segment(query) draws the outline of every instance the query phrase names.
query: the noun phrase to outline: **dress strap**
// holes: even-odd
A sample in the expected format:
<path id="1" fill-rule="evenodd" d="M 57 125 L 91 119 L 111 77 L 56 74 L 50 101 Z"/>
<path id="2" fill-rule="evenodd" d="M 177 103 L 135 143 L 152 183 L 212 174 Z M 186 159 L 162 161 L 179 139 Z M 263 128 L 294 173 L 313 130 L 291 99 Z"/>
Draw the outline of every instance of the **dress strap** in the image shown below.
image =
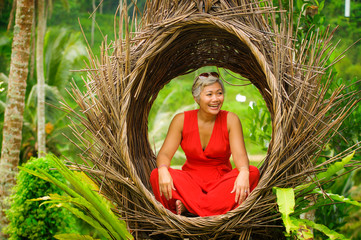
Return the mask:
<path id="1" fill-rule="evenodd" d="M 186 111 L 184 113 L 184 121 L 182 135 L 183 138 L 191 132 L 195 130 L 197 127 L 197 115 L 198 109 L 194 110 Z"/>

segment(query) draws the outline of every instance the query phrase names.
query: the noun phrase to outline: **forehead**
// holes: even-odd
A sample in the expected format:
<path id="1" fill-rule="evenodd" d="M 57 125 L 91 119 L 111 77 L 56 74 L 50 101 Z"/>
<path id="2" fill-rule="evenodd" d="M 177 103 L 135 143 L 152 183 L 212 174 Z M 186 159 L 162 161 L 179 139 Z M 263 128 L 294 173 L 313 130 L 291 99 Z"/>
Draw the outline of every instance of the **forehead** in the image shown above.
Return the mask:
<path id="1" fill-rule="evenodd" d="M 203 92 L 211 91 L 215 91 L 222 90 L 222 85 L 221 87 L 220 83 L 216 82 L 210 85 L 205 86 L 202 91 Z"/>

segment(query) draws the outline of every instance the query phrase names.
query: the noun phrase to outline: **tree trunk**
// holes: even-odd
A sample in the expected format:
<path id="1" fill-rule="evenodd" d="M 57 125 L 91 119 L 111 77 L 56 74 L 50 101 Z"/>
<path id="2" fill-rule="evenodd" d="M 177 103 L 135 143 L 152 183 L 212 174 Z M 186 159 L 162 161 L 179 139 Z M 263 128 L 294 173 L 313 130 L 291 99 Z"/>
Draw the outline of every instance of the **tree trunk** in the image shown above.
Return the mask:
<path id="1" fill-rule="evenodd" d="M 38 0 L 38 6 L 37 4 L 38 12 L 38 28 L 36 52 L 37 79 L 37 91 L 38 95 L 37 100 L 37 115 L 38 119 L 37 126 L 37 133 L 38 153 L 38 157 L 44 157 L 46 153 L 46 149 L 45 120 L 45 92 L 44 87 L 45 83 L 44 72 L 44 59 L 43 55 L 44 43 L 44 38 L 46 26 L 45 7 L 45 0 Z"/>
<path id="2" fill-rule="evenodd" d="M 33 14 L 33 24 L 32 29 L 31 44 L 30 57 L 29 78 L 30 82 L 33 78 L 34 80 L 35 68 L 36 60 L 35 62 L 36 56 L 36 20 L 36 14 Z"/>
<path id="3" fill-rule="evenodd" d="M 5 199 L 10 195 L 11 190 L 15 183 L 15 176 L 16 176 L 21 144 L 22 134 L 23 116 L 25 101 L 26 82 L 28 73 L 28 64 L 30 48 L 31 31 L 33 19 L 34 1 L 24 0 L 18 0 L 17 5 L 14 32 L 9 79 L 7 98 L 4 120 L 2 150 L 0 164 L 0 233 L 0 238 L 4 238 L 5 235 L 1 229 L 7 224 L 4 211 L 8 208 L 8 201 Z"/>

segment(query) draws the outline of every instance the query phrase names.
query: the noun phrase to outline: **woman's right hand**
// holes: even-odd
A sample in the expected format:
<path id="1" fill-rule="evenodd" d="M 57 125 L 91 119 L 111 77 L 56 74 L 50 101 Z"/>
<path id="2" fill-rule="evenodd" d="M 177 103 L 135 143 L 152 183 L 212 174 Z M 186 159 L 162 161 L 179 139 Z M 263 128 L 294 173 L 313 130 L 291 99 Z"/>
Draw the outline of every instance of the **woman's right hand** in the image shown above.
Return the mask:
<path id="1" fill-rule="evenodd" d="M 176 190 L 173 184 L 173 180 L 171 176 L 167 167 L 162 167 L 158 169 L 159 180 L 159 184 L 160 196 L 164 195 L 167 200 L 173 199 L 172 198 L 172 190 Z"/>
<path id="2" fill-rule="evenodd" d="M 172 190 L 175 190 L 172 177 L 169 172 L 168 167 L 171 161 L 181 142 L 184 118 L 184 113 L 178 113 L 173 119 L 171 123 L 165 140 L 159 152 L 157 158 L 157 162 L 159 179 L 159 184 L 160 196 L 164 195 L 167 200 L 172 199 Z"/>

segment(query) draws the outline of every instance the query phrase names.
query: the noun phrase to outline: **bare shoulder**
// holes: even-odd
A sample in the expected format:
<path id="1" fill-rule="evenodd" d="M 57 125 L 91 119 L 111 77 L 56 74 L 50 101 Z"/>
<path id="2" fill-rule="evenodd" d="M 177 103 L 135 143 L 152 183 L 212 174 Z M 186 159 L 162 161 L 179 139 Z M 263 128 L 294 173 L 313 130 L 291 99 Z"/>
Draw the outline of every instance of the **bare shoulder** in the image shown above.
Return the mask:
<path id="1" fill-rule="evenodd" d="M 184 117 L 184 113 L 179 113 L 175 115 L 171 123 L 171 127 L 173 128 L 182 130 L 183 129 Z"/>
<path id="2" fill-rule="evenodd" d="M 228 130 L 231 130 L 233 128 L 238 128 L 242 125 L 241 124 L 239 117 L 236 114 L 232 112 L 228 112 L 227 119 L 227 126 Z"/>
<path id="3" fill-rule="evenodd" d="M 227 121 L 227 123 L 232 123 L 230 124 L 235 123 L 240 123 L 240 119 L 239 118 L 237 114 L 236 116 L 236 114 L 232 112 L 228 112 Z"/>
<path id="4" fill-rule="evenodd" d="M 177 123 L 178 123 L 182 122 L 183 124 L 184 118 L 184 113 L 182 112 L 183 113 L 179 113 L 174 116 L 173 121 Z"/>

